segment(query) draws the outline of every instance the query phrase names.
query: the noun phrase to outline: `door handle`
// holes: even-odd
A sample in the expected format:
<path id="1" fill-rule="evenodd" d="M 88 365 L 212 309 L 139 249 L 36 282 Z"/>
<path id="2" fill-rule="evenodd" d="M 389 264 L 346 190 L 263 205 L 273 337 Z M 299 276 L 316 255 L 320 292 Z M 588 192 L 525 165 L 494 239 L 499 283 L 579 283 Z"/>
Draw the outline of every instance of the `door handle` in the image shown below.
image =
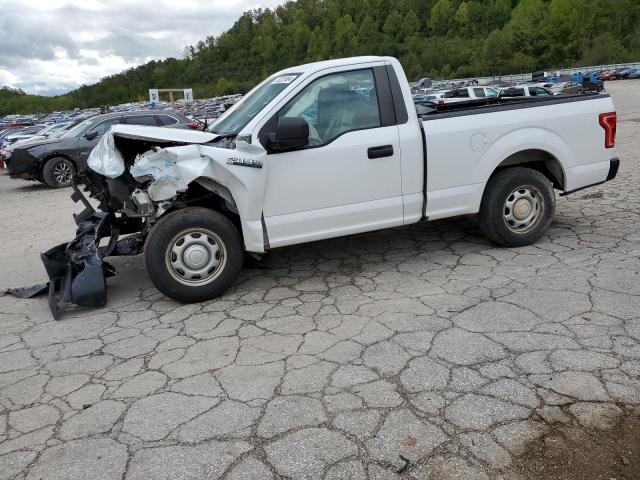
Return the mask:
<path id="1" fill-rule="evenodd" d="M 370 147 L 367 152 L 368 152 L 368 158 L 371 159 L 386 157 L 392 156 L 394 152 L 392 145 L 383 145 L 385 146 Z"/>

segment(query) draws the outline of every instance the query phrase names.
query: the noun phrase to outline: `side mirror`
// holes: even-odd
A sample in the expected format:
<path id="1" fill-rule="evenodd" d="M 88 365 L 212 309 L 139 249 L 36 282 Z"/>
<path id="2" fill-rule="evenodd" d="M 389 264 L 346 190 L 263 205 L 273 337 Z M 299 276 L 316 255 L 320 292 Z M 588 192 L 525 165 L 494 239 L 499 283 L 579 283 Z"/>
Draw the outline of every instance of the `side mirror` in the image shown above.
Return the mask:
<path id="1" fill-rule="evenodd" d="M 305 120 L 299 117 L 283 117 L 278 119 L 278 123 L 276 129 L 276 133 L 269 136 L 269 147 L 274 151 L 280 152 L 304 147 L 308 145 L 309 137 L 309 125 Z"/>
<path id="2" fill-rule="evenodd" d="M 98 134 L 97 135 L 97 131 L 94 130 L 94 131 L 87 132 L 84 136 L 85 139 L 90 141 L 96 138 Z"/>

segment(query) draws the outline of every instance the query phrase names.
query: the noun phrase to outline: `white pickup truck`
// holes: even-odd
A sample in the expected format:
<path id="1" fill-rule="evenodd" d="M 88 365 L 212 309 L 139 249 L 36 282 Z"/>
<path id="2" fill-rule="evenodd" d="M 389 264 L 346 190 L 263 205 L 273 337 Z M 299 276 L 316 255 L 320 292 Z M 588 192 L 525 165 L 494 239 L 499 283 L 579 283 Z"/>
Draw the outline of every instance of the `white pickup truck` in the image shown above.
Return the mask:
<path id="1" fill-rule="evenodd" d="M 98 239 L 111 234 L 109 246 L 99 248 L 100 257 L 143 252 L 148 275 L 159 290 L 171 298 L 188 303 L 216 297 L 234 282 L 242 266 L 245 253 L 261 254 L 274 248 L 467 214 L 478 214 L 480 227 L 493 242 L 514 248 L 538 241 L 552 222 L 555 205 L 554 189 L 564 195 L 615 178 L 620 161 L 612 157 L 616 128 L 616 116 L 610 96 L 601 94 L 501 101 L 498 97 L 493 104 L 461 106 L 456 110 L 422 109 L 418 112 L 402 67 L 396 59 L 387 57 L 355 57 L 292 67 L 268 77 L 216 121 L 207 133 L 120 124 L 111 128 L 88 158 L 89 168 L 79 179 L 100 203 L 100 213 L 89 206 L 77 219 L 80 235 L 66 247 L 66 252 L 86 248 L 82 235 Z M 79 272 L 83 266 L 76 263 L 72 271 Z M 83 197 L 76 188 L 75 201 Z"/>

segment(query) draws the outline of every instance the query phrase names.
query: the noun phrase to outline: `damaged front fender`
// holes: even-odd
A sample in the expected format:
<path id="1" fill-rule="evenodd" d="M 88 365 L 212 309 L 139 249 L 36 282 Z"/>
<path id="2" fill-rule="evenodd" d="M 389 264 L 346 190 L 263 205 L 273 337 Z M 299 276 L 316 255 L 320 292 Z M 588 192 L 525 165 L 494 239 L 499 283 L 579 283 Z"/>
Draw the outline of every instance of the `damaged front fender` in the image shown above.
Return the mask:
<path id="1" fill-rule="evenodd" d="M 121 191 L 116 210 L 126 204 L 135 191 L 142 197 L 148 194 L 157 218 L 173 204 L 194 182 L 224 199 L 233 213 L 238 215 L 241 221 L 246 250 L 260 253 L 264 251 L 265 241 L 261 222 L 267 172 L 266 151 L 260 144 L 255 145 L 240 141 L 236 142 L 210 133 L 151 127 L 119 125 L 107 132 L 89 157 L 88 164 L 92 171 L 104 177 L 113 191 L 116 184 Z M 135 208 L 142 216 L 152 209 L 146 206 L 145 211 Z"/>
<path id="2" fill-rule="evenodd" d="M 247 252 L 263 252 L 266 243 L 261 219 L 266 176 L 265 162 L 266 152 L 260 145 L 236 142 L 207 133 L 138 126 L 115 126 L 104 136 L 89 157 L 87 171 L 79 172 L 78 179 L 100 204 L 97 212 L 74 183 L 72 200 L 84 203 L 84 210 L 73 217 L 78 227 L 74 239 L 51 249 L 41 255 L 49 280 L 48 286 L 50 311 L 57 320 L 70 305 L 98 307 L 106 304 L 106 278 L 114 274 L 114 268 L 103 260 L 108 256 L 141 254 L 150 228 L 168 211 L 183 208 L 194 204 L 227 210 L 238 217 Z M 15 289 L 8 292 L 21 297 L 31 296 L 45 289 L 40 286 L 30 289 Z"/>

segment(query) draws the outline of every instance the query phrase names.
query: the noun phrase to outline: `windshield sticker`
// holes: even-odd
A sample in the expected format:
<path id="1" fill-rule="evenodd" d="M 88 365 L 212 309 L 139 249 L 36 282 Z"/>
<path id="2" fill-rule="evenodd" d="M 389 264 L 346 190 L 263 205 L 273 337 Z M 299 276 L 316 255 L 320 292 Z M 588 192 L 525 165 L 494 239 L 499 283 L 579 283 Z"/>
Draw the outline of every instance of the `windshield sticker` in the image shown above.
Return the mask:
<path id="1" fill-rule="evenodd" d="M 292 81 L 296 79 L 296 75 L 283 75 L 285 76 L 280 76 L 275 78 L 272 83 L 273 84 L 288 84 L 292 82 Z"/>
<path id="2" fill-rule="evenodd" d="M 373 89 L 373 85 L 362 85 L 359 83 L 351 83 L 350 86 L 350 90 L 354 92 L 356 92 L 368 97 Z"/>

